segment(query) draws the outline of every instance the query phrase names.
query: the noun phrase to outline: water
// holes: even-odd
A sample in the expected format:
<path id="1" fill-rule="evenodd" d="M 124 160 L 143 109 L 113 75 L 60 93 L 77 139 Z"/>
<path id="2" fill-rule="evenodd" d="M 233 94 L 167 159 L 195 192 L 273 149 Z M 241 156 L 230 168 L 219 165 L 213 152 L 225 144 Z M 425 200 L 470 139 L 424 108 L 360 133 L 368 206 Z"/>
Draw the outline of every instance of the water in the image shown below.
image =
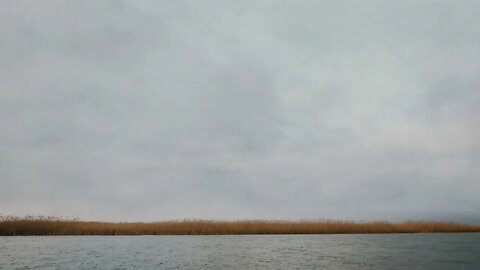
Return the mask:
<path id="1" fill-rule="evenodd" d="M 356 235 L 260 235 L 238 236 L 77 236 L 0 237 L 0 269 L 480 269 L 480 233 L 466 233 L 454 234 L 443 233 L 439 234 L 386 234 Z"/>

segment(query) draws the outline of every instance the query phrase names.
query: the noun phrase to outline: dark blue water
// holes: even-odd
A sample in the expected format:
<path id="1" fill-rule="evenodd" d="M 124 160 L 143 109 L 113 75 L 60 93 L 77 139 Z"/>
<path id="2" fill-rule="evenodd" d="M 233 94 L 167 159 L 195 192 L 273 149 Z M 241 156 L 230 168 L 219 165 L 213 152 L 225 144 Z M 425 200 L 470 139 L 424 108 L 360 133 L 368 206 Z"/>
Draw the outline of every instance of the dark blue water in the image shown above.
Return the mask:
<path id="1" fill-rule="evenodd" d="M 0 237 L 0 269 L 473 269 L 480 269 L 480 233 L 466 233 L 454 234 L 442 233 L 440 234 L 381 234 L 359 235 L 260 235 L 238 236 L 80 236 Z"/>

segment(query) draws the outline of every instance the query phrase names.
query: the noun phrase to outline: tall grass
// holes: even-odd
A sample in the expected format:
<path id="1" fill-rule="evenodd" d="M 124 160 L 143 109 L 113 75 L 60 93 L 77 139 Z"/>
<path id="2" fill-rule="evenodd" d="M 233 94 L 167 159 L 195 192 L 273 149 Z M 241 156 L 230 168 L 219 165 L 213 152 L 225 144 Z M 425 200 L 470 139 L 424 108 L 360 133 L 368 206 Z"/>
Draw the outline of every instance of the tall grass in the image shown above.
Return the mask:
<path id="1" fill-rule="evenodd" d="M 117 223 L 109 222 L 95 222 L 72 220 L 63 220 L 52 218 L 4 218 L 0 223 L 0 235 L 6 236 L 25 235 L 215 235 L 246 234 L 337 234 L 360 233 L 408 233 L 431 232 L 480 232 L 480 226 L 468 225 L 451 222 L 427 221 L 409 221 L 398 223 L 394 223 L 386 221 L 362 222 L 334 220 L 317 220 L 294 221 L 260 220 L 221 221 L 211 220 L 193 220 L 167 221 L 146 223 L 140 222 Z"/>

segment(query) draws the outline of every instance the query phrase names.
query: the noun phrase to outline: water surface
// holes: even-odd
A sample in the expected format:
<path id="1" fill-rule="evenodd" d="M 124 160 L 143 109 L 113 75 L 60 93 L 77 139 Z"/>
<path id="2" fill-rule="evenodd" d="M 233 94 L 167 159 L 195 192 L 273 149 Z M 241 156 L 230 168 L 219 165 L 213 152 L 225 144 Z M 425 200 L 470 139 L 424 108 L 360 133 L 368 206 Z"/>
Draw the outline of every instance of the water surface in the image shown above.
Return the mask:
<path id="1" fill-rule="evenodd" d="M 404 269 L 480 269 L 480 233 L 439 233 L 435 234 L 368 234 L 346 235 L 258 235 L 236 236 L 48 236 L 0 237 L 0 269 L 226 269 Z"/>

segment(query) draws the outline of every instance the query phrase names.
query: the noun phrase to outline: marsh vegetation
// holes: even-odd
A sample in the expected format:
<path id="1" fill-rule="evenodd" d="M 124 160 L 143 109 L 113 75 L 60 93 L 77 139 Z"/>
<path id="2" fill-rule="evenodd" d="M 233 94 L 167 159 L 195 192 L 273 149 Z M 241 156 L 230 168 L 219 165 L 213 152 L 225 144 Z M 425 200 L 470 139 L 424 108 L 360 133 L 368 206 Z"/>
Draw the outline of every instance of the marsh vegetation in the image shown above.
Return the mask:
<path id="1" fill-rule="evenodd" d="M 462 224 L 452 222 L 430 221 L 408 221 L 397 223 L 385 221 L 367 221 L 363 222 L 335 220 L 300 220 L 296 221 L 280 220 L 244 220 L 232 221 L 210 220 L 181 220 L 154 222 L 107 222 L 91 221 L 69 220 L 51 217 L 7 217 L 3 216 L 0 220 L 0 235 L 8 236 L 23 235 L 202 235 L 265 234 L 333 234 L 366 233 L 409 233 L 432 232 L 480 232 L 480 226 Z"/>

